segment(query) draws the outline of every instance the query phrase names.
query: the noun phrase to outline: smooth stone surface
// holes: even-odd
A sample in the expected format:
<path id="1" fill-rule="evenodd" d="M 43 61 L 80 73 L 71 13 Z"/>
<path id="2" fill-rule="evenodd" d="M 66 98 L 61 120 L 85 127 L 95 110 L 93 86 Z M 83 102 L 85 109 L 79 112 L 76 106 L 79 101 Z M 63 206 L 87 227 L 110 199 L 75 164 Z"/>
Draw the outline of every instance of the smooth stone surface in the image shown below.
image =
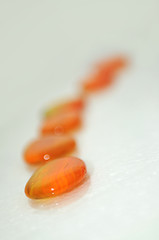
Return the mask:
<path id="1" fill-rule="evenodd" d="M 83 83 L 83 87 L 84 91 L 89 92 L 93 92 L 110 86 L 114 81 L 118 72 L 127 65 L 127 61 L 125 58 L 119 57 L 101 61 L 97 66 L 94 74 L 92 72 L 91 76 L 86 79 Z"/>
<path id="2" fill-rule="evenodd" d="M 87 172 L 85 164 L 83 161 L 75 157 L 67 157 L 63 158 L 60 158 L 53 161 L 51 161 L 46 164 L 38 169 L 32 176 L 26 185 L 25 190 L 25 194 L 30 198 L 34 199 L 38 199 L 56 196 L 68 191 L 69 191 L 78 185 L 84 178 Z"/>
<path id="3" fill-rule="evenodd" d="M 64 135 L 66 136 L 62 136 L 46 135 L 48 136 L 43 136 L 36 140 L 30 143 L 26 149 L 24 153 L 24 158 L 28 163 L 33 164 L 44 162 L 60 157 L 65 156 L 65 155 L 71 153 L 74 149 L 75 151 L 76 144 L 75 140 L 70 136 Z"/>
<path id="4" fill-rule="evenodd" d="M 50 134 L 60 135 L 65 134 L 69 132 L 71 132 L 76 129 L 80 127 L 81 125 L 81 113 L 78 111 L 74 111 L 70 110 L 72 111 L 68 111 L 57 114 L 46 119 L 42 124 L 41 128 L 41 132 L 43 135 L 52 133 Z"/>
<path id="5" fill-rule="evenodd" d="M 84 99 L 82 98 L 78 98 L 70 101 L 63 102 L 59 104 L 55 105 L 50 105 L 52 106 L 48 107 L 44 113 L 45 118 L 46 117 L 49 117 L 57 114 L 57 113 L 70 111 L 71 110 L 75 110 L 79 111 L 83 110 L 85 103 L 84 104 Z"/>

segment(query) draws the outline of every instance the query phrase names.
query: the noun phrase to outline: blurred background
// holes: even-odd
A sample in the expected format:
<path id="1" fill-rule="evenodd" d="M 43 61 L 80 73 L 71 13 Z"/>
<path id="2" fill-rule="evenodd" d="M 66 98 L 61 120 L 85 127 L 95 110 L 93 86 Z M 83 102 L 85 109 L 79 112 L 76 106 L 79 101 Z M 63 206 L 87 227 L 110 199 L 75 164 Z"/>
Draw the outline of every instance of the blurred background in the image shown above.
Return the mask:
<path id="1" fill-rule="evenodd" d="M 1 160 L 0 177 L 1 187 L 0 206 L 1 210 L 0 221 L 0 234 L 2 240 L 19 239 L 59 239 L 77 239 L 140 240 L 159 239 L 159 231 L 158 227 L 159 213 L 158 203 L 159 199 L 158 185 L 159 175 L 159 58 L 159 1 L 155 0 L 110 0 L 44 0 L 20 0 L 0 0 L 0 108 L 1 112 L 0 123 L 0 152 Z M 78 155 L 86 162 L 91 180 L 80 189 L 63 197 L 51 201 L 38 204 L 28 200 L 24 194 L 24 186 L 34 170 L 27 167 L 22 158 L 22 152 L 27 142 L 36 136 L 41 117 L 41 113 L 47 104 L 59 99 L 76 95 L 80 87 L 80 82 L 86 75 L 93 63 L 104 57 L 106 58 L 112 55 L 122 54 L 130 59 L 130 65 L 118 78 L 116 84 L 106 91 L 91 97 L 85 113 L 85 121 L 82 131 L 76 133 L 79 149 Z"/>

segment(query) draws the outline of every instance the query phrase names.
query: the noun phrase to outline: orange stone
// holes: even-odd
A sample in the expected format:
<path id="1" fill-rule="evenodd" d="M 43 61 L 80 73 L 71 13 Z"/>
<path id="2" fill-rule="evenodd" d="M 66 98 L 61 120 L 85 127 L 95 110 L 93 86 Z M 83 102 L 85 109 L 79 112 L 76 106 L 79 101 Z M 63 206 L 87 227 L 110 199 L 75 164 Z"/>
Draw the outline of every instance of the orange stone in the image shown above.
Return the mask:
<path id="1" fill-rule="evenodd" d="M 65 192 L 67 192 L 71 190 L 78 185 L 84 180 L 87 171 L 86 168 L 85 163 L 81 160 L 75 157 L 67 157 L 63 158 L 60 158 L 49 162 L 44 165 L 35 171 L 35 172 L 29 180 L 25 188 L 25 193 L 29 198 L 34 199 L 38 199 L 52 197 L 59 195 Z"/>
<path id="2" fill-rule="evenodd" d="M 98 64 L 96 68 L 96 72 L 85 80 L 83 83 L 83 87 L 84 91 L 89 92 L 91 92 L 102 89 L 111 85 L 113 82 L 119 70 L 126 66 L 127 62 L 126 59 L 122 58 L 115 58 L 108 61 L 104 61 Z"/>
<path id="3" fill-rule="evenodd" d="M 80 127 L 81 125 L 81 113 L 78 111 L 67 111 L 65 112 L 61 112 L 55 115 L 51 116 L 45 120 L 44 121 L 41 127 L 41 132 L 43 135 L 46 134 L 51 134 L 60 135 L 65 134 L 74 130 Z"/>
<path id="4" fill-rule="evenodd" d="M 117 57 L 115 58 L 111 58 L 113 59 L 103 61 L 98 64 L 97 67 L 99 70 L 100 71 L 111 71 L 113 73 L 114 71 L 114 73 L 127 66 L 128 62 L 129 61 L 125 58 L 121 57 Z"/>
<path id="5" fill-rule="evenodd" d="M 79 99 L 75 99 L 71 101 L 67 101 L 64 103 L 57 104 L 56 106 L 52 106 L 46 110 L 45 114 L 44 112 L 45 117 L 49 117 L 57 114 L 61 112 L 67 112 L 72 110 L 79 111 L 83 110 L 85 104 L 84 103 L 84 99 L 82 98 L 77 98 Z"/>
<path id="6" fill-rule="evenodd" d="M 83 87 L 84 91 L 89 92 L 91 92 L 103 89 L 103 88 L 107 87 L 112 83 L 113 77 L 108 71 L 107 73 L 103 71 L 104 72 L 99 72 L 92 76 L 87 79 L 86 80 L 83 84 Z"/>
<path id="7" fill-rule="evenodd" d="M 46 135 L 48 136 L 43 136 L 36 140 L 31 143 L 26 149 L 24 153 L 24 158 L 26 161 L 27 162 L 31 164 L 35 164 L 48 161 L 56 158 L 64 156 L 71 153 L 74 149 L 75 150 L 76 145 L 75 141 L 72 137 L 65 135 L 66 136 L 62 136 Z"/>

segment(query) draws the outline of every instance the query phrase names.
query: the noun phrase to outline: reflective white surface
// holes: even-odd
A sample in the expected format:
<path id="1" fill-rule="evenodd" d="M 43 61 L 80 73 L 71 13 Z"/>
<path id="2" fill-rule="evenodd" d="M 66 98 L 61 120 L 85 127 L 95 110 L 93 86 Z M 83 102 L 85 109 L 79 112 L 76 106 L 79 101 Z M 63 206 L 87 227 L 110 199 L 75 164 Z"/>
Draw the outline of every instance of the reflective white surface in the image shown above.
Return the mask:
<path id="1" fill-rule="evenodd" d="M 152 0 L 119 1 L 79 0 L 39 1 L 35 0 L 25 1 L 1 1 L 0 6 L 0 96 L 0 139 L 0 154 L 1 158 L 0 177 L 1 188 L 0 203 L 0 239 L 6 240 L 31 239 L 37 240 L 42 239 L 75 240 L 88 239 L 97 240 L 101 239 L 114 240 L 159 240 L 159 235 L 158 225 L 159 211 L 158 205 L 159 199 L 158 183 L 159 177 L 159 44 L 158 11 L 159 5 L 158 1 Z M 78 83 L 96 59 L 117 52 L 129 55 L 132 62 L 130 68 L 121 74 L 114 86 L 109 90 L 91 97 L 88 102 L 83 129 L 75 135 L 80 149 L 77 155 L 86 162 L 90 176 L 84 185 L 72 192 L 52 200 L 40 202 L 29 201 L 24 194 L 24 186 L 34 170 L 24 163 L 22 157 L 22 150 L 29 140 L 36 136 L 38 127 L 40 123 L 41 112 L 47 103 L 75 94 L 79 89 Z"/>

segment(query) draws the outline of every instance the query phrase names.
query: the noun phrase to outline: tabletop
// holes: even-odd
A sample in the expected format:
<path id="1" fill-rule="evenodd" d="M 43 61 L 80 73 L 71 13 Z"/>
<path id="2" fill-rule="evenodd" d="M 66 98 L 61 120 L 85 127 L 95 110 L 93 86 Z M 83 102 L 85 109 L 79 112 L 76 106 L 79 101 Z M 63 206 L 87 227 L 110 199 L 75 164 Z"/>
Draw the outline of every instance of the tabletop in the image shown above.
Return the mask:
<path id="1" fill-rule="evenodd" d="M 36 0 L 20 1 L 0 0 L 0 68 L 0 109 L 1 113 L 0 122 L 0 149 L 1 163 L 0 174 L 1 182 L 0 209 L 0 235 L 2 240 L 53 239 L 64 240 L 68 239 L 117 240 L 159 240 L 159 234 L 158 224 L 159 212 L 158 204 L 159 198 L 158 186 L 159 174 L 159 41 L 158 15 L 159 2 L 155 0 L 121 0 L 117 1 L 87 0 L 72 1 Z M 121 54 L 129 59 L 129 66 L 118 77 L 114 85 L 107 90 L 89 97 L 84 115 L 83 127 L 75 136 L 78 146 L 78 151 L 74 154 L 86 162 L 89 176 L 85 183 L 71 192 L 52 199 L 41 201 L 28 200 L 24 193 L 24 186 L 36 168 L 30 167 L 23 161 L 22 153 L 27 143 L 37 136 L 43 110 L 48 103 L 72 96 L 76 96 L 80 88 L 81 81 L 89 71 L 92 65 L 100 59 L 109 57 L 116 54 Z"/>

